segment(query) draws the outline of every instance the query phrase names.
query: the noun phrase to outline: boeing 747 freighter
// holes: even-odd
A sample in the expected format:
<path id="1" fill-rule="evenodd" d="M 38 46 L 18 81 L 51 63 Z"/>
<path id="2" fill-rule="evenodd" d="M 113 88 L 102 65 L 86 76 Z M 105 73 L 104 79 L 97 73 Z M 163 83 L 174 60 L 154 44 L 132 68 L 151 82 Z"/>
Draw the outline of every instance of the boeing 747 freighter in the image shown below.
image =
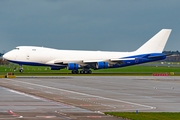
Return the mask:
<path id="1" fill-rule="evenodd" d="M 163 29 L 159 32 L 137 50 L 132 52 L 118 52 L 96 51 L 89 51 L 67 50 L 60 50 L 49 48 L 42 47 L 28 46 L 20 46 L 9 52 L 4 55 L 3 58 L 11 62 L 19 64 L 21 67 L 19 72 L 23 72 L 23 68 L 22 65 L 43 66 L 48 66 L 53 70 L 59 70 L 65 68 L 72 71 L 73 74 L 78 74 L 79 72 L 82 74 L 89 74 L 93 72 L 89 69 L 93 69 L 96 70 L 100 69 L 115 68 L 122 67 L 154 61 L 161 60 L 165 59 L 167 55 L 163 53 L 162 52 L 165 46 L 171 32 L 171 29 Z M 80 71 L 78 70 L 81 69 Z"/>

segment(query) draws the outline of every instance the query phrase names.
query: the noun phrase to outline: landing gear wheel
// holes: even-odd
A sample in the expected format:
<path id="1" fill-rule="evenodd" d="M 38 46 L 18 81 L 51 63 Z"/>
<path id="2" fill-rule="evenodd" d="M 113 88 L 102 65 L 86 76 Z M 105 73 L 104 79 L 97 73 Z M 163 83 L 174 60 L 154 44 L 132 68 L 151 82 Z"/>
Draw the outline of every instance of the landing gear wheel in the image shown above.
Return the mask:
<path id="1" fill-rule="evenodd" d="M 76 69 L 75 74 L 79 74 L 79 71 L 77 70 Z"/>
<path id="2" fill-rule="evenodd" d="M 79 74 L 79 71 L 77 70 L 72 70 L 72 72 L 70 73 L 75 74 Z"/>
<path id="3" fill-rule="evenodd" d="M 80 74 L 84 74 L 84 71 L 82 70 L 81 69 Z"/>
<path id="4" fill-rule="evenodd" d="M 23 68 L 21 64 L 19 64 L 20 68 L 19 72 L 23 73 L 21 72 L 23 72 Z"/>
<path id="5" fill-rule="evenodd" d="M 93 72 L 90 70 L 88 70 L 88 74 L 91 74 Z"/>
<path id="6" fill-rule="evenodd" d="M 88 74 L 88 70 L 86 70 L 85 69 L 84 74 Z"/>
<path id="7" fill-rule="evenodd" d="M 82 70 L 81 69 L 80 74 L 91 74 L 93 72 L 90 70 Z"/>
<path id="8" fill-rule="evenodd" d="M 23 69 L 21 69 L 18 71 L 22 73 L 23 71 Z"/>

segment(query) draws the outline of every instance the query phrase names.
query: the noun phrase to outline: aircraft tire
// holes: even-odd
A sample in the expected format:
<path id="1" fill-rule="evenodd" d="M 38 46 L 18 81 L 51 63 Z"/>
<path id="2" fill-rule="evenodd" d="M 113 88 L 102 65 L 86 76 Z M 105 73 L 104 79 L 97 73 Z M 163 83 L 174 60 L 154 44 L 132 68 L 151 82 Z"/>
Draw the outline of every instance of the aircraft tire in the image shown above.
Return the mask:
<path id="1" fill-rule="evenodd" d="M 91 74 L 93 72 L 90 70 L 82 70 L 81 69 L 80 74 Z"/>
<path id="2" fill-rule="evenodd" d="M 84 74 L 88 74 L 88 70 L 86 70 L 85 69 Z"/>
<path id="3" fill-rule="evenodd" d="M 72 70 L 71 73 L 74 74 L 79 74 L 79 71 L 77 70 Z"/>
<path id="4" fill-rule="evenodd" d="M 82 70 L 81 69 L 80 74 L 84 74 L 84 71 Z"/>
<path id="5" fill-rule="evenodd" d="M 93 72 L 90 70 L 88 70 L 88 74 L 91 74 Z"/>
<path id="6" fill-rule="evenodd" d="M 75 70 L 75 74 L 79 74 L 79 71 L 77 70 Z"/>
<path id="7" fill-rule="evenodd" d="M 18 71 L 22 73 L 23 71 L 23 69 L 21 69 Z"/>

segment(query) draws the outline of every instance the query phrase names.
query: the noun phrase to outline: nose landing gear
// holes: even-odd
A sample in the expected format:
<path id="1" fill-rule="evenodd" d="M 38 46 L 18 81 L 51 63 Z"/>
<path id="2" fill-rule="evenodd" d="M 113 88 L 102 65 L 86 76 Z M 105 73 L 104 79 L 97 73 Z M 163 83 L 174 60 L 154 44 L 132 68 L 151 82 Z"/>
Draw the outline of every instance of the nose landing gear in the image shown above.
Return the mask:
<path id="1" fill-rule="evenodd" d="M 21 64 L 20 66 L 19 64 L 20 68 L 19 72 L 23 73 L 21 72 L 23 72 L 23 68 Z"/>
<path id="2" fill-rule="evenodd" d="M 18 71 L 22 73 L 23 71 L 23 69 L 21 69 Z"/>

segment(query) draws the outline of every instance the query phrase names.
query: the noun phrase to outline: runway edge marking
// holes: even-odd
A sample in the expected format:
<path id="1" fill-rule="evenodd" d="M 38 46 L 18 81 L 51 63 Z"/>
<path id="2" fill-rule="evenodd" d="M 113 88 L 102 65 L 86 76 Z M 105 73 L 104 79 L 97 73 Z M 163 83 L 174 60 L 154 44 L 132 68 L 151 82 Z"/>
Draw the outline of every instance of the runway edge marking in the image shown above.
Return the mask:
<path id="1" fill-rule="evenodd" d="M 68 92 L 76 94 L 88 96 L 93 97 L 101 98 L 102 99 L 114 101 L 119 102 L 121 102 L 134 105 L 145 107 L 147 107 L 151 109 L 156 109 L 156 107 L 145 105 L 137 103 L 130 102 L 126 101 L 120 100 L 109 98 L 99 96 L 93 95 L 88 94 L 84 93 L 77 92 L 68 90 L 57 88 L 46 86 L 37 84 L 26 82 L 16 80 L 8 79 L 6 77 L 6 80 L 17 82 L 28 84 L 41 87 L 52 89 L 57 90 Z"/>

